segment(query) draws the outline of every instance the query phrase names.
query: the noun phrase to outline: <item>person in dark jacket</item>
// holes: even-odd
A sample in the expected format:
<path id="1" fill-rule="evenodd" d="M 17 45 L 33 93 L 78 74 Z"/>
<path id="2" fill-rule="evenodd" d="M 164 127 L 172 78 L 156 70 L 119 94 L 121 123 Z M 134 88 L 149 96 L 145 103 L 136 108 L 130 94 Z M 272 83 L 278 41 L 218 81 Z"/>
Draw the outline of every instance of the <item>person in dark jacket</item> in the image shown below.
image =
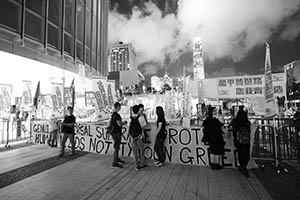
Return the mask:
<path id="1" fill-rule="evenodd" d="M 112 134 L 111 133 L 114 143 L 114 150 L 113 157 L 112 168 L 122 168 L 124 167 L 120 164 L 118 163 L 125 163 L 125 161 L 121 160 L 119 157 L 119 152 L 121 143 L 122 135 L 122 126 L 127 124 L 127 120 L 123 122 L 120 114 L 118 113 L 121 109 L 121 104 L 118 102 L 117 101 L 114 105 L 114 111 L 111 117 L 111 124 L 113 129 Z"/>
<path id="2" fill-rule="evenodd" d="M 212 169 L 221 169 L 223 168 L 222 161 L 222 157 L 224 154 L 224 143 L 222 127 L 223 125 L 217 118 L 213 117 L 213 113 L 214 107 L 209 107 L 208 112 L 208 117 L 204 120 L 203 125 L 203 133 L 204 135 L 202 141 L 207 144 L 209 145 L 210 153 L 211 154 L 210 159 L 210 164 Z"/>
<path id="3" fill-rule="evenodd" d="M 67 109 L 68 113 L 65 117 L 63 122 L 62 125 L 63 129 L 62 127 L 63 136 L 61 144 L 61 152 L 59 156 L 59 157 L 63 157 L 64 155 L 65 144 L 67 139 L 69 138 L 69 140 L 72 146 L 72 155 L 75 155 L 75 129 L 76 119 L 74 115 L 73 114 L 73 107 L 69 106 Z"/>
<path id="4" fill-rule="evenodd" d="M 240 163 L 239 170 L 244 176 L 249 177 L 249 174 L 246 168 L 250 158 L 250 142 L 251 124 L 248 118 L 247 113 L 247 112 L 243 110 L 239 110 L 236 117 L 231 121 L 230 126 L 232 126 L 233 134 L 234 144 L 237 149 L 238 157 L 239 165 Z"/>

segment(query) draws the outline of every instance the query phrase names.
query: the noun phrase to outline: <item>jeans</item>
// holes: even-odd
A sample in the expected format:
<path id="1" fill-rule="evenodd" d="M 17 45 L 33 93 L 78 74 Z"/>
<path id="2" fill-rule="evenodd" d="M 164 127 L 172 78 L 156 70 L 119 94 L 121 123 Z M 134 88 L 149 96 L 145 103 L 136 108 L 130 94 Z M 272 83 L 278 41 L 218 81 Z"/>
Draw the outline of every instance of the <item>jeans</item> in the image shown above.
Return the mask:
<path id="1" fill-rule="evenodd" d="M 72 146 L 72 152 L 74 155 L 75 151 L 75 139 L 74 141 L 75 136 L 76 135 L 72 134 L 63 133 L 63 136 L 61 144 L 61 154 L 65 153 L 64 152 L 66 140 L 69 138 L 69 140 Z"/>
<path id="2" fill-rule="evenodd" d="M 154 146 L 154 150 L 158 157 L 158 161 L 161 163 L 164 163 L 166 158 L 166 156 L 164 150 L 164 146 L 165 138 L 156 138 L 155 144 Z"/>
<path id="3" fill-rule="evenodd" d="M 136 139 L 132 139 L 131 145 L 132 144 L 133 151 L 135 162 L 136 167 L 137 167 L 141 166 L 140 167 L 144 166 L 145 159 L 144 156 L 144 144 L 142 140 L 142 138 L 138 138 Z"/>
<path id="4" fill-rule="evenodd" d="M 249 161 L 250 157 L 250 143 L 246 144 L 243 144 L 238 142 L 236 146 L 237 148 L 238 156 L 238 160 L 241 167 L 245 167 L 245 169 Z"/>
<path id="5" fill-rule="evenodd" d="M 114 134 L 112 137 L 114 141 L 114 147 L 113 160 L 113 164 L 118 164 L 119 159 L 120 161 L 119 157 L 119 153 L 121 141 L 121 134 Z"/>

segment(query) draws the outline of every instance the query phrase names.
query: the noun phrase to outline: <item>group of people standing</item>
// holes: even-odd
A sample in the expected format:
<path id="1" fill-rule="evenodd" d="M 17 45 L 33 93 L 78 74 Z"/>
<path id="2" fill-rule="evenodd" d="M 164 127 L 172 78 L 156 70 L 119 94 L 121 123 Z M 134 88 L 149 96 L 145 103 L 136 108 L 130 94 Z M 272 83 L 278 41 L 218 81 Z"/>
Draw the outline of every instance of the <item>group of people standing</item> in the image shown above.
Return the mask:
<path id="1" fill-rule="evenodd" d="M 210 155 L 210 165 L 213 170 L 223 169 L 222 157 L 224 154 L 224 150 L 225 142 L 223 138 L 223 123 L 213 116 L 214 107 L 209 107 L 207 117 L 203 123 L 203 137 L 202 141 L 209 146 Z M 250 177 L 246 168 L 250 158 L 250 139 L 251 125 L 247 115 L 247 112 L 240 108 L 236 117 L 229 124 L 233 133 L 234 143 L 238 153 L 239 169 L 246 177 Z M 132 106 L 132 116 L 131 114 L 128 134 L 129 134 L 133 151 L 135 163 L 135 168 L 137 171 L 146 167 L 144 152 L 144 144 L 145 140 L 144 130 L 150 126 L 144 113 L 144 105 L 142 104 Z M 119 158 L 119 153 L 122 136 L 122 127 L 127 124 L 127 121 L 123 121 L 119 112 L 121 109 L 121 104 L 117 102 L 114 105 L 114 111 L 112 114 L 107 132 L 111 135 L 114 142 L 114 148 L 112 168 L 122 168 L 125 162 Z M 164 111 L 161 106 L 156 106 L 156 112 L 157 118 L 155 135 L 156 135 L 154 150 L 157 156 L 157 161 L 153 162 L 156 167 L 160 167 L 164 165 L 166 158 L 164 150 L 164 144 L 166 137 L 166 121 Z M 60 157 L 64 155 L 64 151 L 66 140 L 69 138 L 72 148 L 72 155 L 75 155 L 75 143 L 74 139 L 76 119 L 73 114 L 73 107 L 68 107 L 68 112 L 62 124 L 62 130 L 63 134 Z"/>
<path id="2" fill-rule="evenodd" d="M 251 126 L 250 122 L 248 118 L 247 112 L 242 109 L 240 109 L 237 113 L 236 117 L 230 122 L 229 126 L 233 134 L 233 138 L 234 146 L 236 147 L 238 155 L 238 160 L 240 165 L 239 170 L 244 176 L 249 177 L 249 174 L 246 168 L 250 158 L 250 140 Z M 222 157 L 224 154 L 224 150 L 225 142 L 223 138 L 224 133 L 222 128 L 223 124 L 217 118 L 213 117 L 213 112 L 215 108 L 213 107 L 209 107 L 208 112 L 208 116 L 203 123 L 203 142 L 210 146 L 210 155 L 211 153 L 210 162 L 211 168 L 214 170 L 223 169 Z"/>
<path id="3" fill-rule="evenodd" d="M 145 162 L 144 149 L 144 144 L 145 140 L 144 130 L 149 127 L 147 119 L 144 113 L 144 105 L 142 104 L 132 106 L 132 114 L 130 118 L 130 121 L 128 133 L 130 135 L 131 143 L 133 151 L 135 163 L 135 169 L 138 171 L 148 166 Z M 127 121 L 123 121 L 119 113 L 118 113 L 121 109 L 121 104 L 117 102 L 114 105 L 114 111 L 112 115 L 110 120 L 110 124 L 108 128 L 108 132 L 112 137 L 114 141 L 114 150 L 113 157 L 112 168 L 123 168 L 122 163 L 126 163 L 119 158 L 119 153 L 122 135 L 122 126 L 128 123 Z M 156 129 L 156 139 L 154 149 L 158 159 L 154 164 L 157 168 L 163 166 L 166 158 L 164 151 L 164 144 L 166 137 L 166 123 L 164 111 L 162 107 L 158 106 L 156 109 L 157 118 Z"/>

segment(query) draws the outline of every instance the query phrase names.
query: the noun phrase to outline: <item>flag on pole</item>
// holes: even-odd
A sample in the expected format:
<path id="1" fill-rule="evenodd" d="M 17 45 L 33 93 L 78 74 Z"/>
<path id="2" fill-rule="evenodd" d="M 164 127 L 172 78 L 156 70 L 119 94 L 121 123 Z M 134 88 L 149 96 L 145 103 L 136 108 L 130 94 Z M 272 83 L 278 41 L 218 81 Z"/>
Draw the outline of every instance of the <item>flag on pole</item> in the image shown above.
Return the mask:
<path id="1" fill-rule="evenodd" d="M 274 90 L 272 80 L 271 64 L 270 53 L 270 48 L 268 43 L 266 43 L 266 48 L 265 67 L 265 117 L 272 117 L 276 114 L 275 109 Z"/>
<path id="2" fill-rule="evenodd" d="M 71 85 L 70 89 L 71 87 L 71 93 L 72 97 L 71 95 L 72 99 L 72 105 L 71 105 L 74 110 L 75 100 L 75 91 L 74 78 L 73 79 Z"/>
<path id="3" fill-rule="evenodd" d="M 34 98 L 33 103 L 33 105 L 37 110 L 39 98 L 41 94 L 40 89 L 40 80 L 37 85 L 37 86 Z"/>

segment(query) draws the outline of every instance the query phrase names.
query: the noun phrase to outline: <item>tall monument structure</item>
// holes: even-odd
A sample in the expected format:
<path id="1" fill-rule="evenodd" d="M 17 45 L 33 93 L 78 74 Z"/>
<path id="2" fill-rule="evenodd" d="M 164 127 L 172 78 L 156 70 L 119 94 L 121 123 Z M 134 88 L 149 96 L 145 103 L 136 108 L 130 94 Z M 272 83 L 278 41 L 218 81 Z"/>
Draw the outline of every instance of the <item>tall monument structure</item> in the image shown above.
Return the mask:
<path id="1" fill-rule="evenodd" d="M 195 39 L 194 37 L 193 48 L 193 56 L 194 80 L 203 80 L 205 78 L 204 69 L 204 63 L 203 54 L 202 41 L 200 37 L 196 37 Z"/>

